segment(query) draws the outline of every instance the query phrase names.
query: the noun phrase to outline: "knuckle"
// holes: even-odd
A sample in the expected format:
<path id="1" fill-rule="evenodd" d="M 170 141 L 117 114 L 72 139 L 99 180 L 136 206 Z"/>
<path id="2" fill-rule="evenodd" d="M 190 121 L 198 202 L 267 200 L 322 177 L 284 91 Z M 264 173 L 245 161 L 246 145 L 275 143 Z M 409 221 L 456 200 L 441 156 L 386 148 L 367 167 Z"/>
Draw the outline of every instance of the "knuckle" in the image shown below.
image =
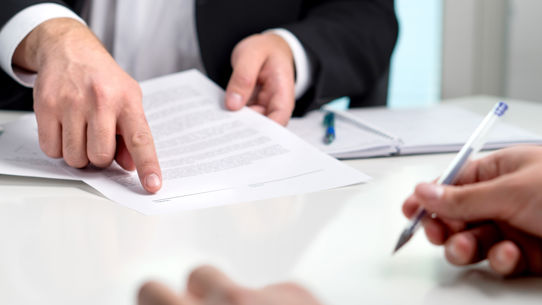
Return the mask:
<path id="1" fill-rule="evenodd" d="M 100 152 L 98 153 L 91 153 L 89 154 L 89 158 L 90 162 L 98 167 L 100 167 L 104 168 L 109 166 L 112 162 L 114 157 L 112 153 L 108 153 Z"/>
<path id="2" fill-rule="evenodd" d="M 130 136 L 130 146 L 137 148 L 147 146 L 152 144 L 153 142 L 151 133 L 147 130 L 142 130 L 136 132 Z"/>
<path id="3" fill-rule="evenodd" d="M 94 99 L 94 107 L 99 111 L 106 110 L 110 110 L 113 102 L 115 101 L 115 91 L 109 87 L 98 84 L 93 84 L 91 89 L 95 98 Z"/>
<path id="4" fill-rule="evenodd" d="M 243 89 L 245 90 L 250 89 L 254 86 L 255 80 L 254 80 L 250 77 L 248 75 L 242 74 L 237 74 L 235 77 L 234 82 L 234 86 L 239 87 L 237 88 Z"/>
<path id="5" fill-rule="evenodd" d="M 128 88 L 129 88 L 129 92 L 132 96 L 132 97 L 141 99 L 143 95 L 142 90 L 138 82 L 132 79 L 131 84 Z"/>
<path id="6" fill-rule="evenodd" d="M 35 102 L 34 105 L 35 111 L 39 113 L 46 112 L 50 112 L 55 109 L 57 108 L 57 99 L 51 94 L 37 94 L 35 98 Z"/>
<path id="7" fill-rule="evenodd" d="M 65 162 L 71 167 L 76 168 L 83 168 L 87 166 L 89 162 L 87 158 L 83 156 L 78 156 L 71 154 L 66 154 L 64 157 Z"/>
<path id="8" fill-rule="evenodd" d="M 99 82 L 94 82 L 90 85 L 90 89 L 97 101 L 102 100 L 106 101 L 110 99 L 112 96 L 112 90 L 107 86 Z"/>
<path id="9" fill-rule="evenodd" d="M 122 96 L 123 100 L 129 104 L 141 104 L 142 97 L 143 95 L 141 87 L 140 87 L 138 82 L 132 79 L 130 79 L 126 84 L 122 92 Z"/>
<path id="10" fill-rule="evenodd" d="M 63 154 L 65 162 L 70 166 L 76 168 L 82 168 L 88 165 L 88 159 L 86 155 L 79 147 L 74 141 L 66 141 L 63 148 Z"/>

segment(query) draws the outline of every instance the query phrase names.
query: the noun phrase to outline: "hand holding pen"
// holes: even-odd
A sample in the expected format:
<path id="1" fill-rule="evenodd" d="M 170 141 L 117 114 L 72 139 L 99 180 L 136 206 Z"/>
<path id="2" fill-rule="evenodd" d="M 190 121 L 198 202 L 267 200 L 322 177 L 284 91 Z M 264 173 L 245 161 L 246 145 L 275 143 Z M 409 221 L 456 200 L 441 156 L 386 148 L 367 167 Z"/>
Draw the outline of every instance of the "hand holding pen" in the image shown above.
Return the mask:
<path id="1" fill-rule="evenodd" d="M 505 113 L 508 107 L 505 103 L 501 102 L 492 107 L 493 108 L 474 132 L 444 173 L 436 183 L 449 185 L 453 184 L 471 156 L 478 152 L 483 146 L 489 132 L 498 119 Z M 396 252 L 409 241 L 420 226 L 422 219 L 427 215 L 427 211 L 424 208 L 420 207 L 411 221 L 403 231 L 394 250 L 394 254 Z"/>
<path id="2" fill-rule="evenodd" d="M 414 216 L 419 207 L 423 207 L 432 213 L 436 213 L 439 217 L 433 218 L 427 217 L 423 219 L 423 227 L 428 240 L 435 245 L 443 247 L 445 257 L 452 264 L 459 266 L 470 265 L 486 260 L 494 271 L 503 275 L 542 275 L 542 198 L 540 190 L 542 189 L 542 147 L 527 145 L 499 150 L 479 159 L 469 162 L 453 186 L 430 183 L 420 183 L 410 197 L 406 199 L 403 205 L 403 212 L 408 219 Z"/>

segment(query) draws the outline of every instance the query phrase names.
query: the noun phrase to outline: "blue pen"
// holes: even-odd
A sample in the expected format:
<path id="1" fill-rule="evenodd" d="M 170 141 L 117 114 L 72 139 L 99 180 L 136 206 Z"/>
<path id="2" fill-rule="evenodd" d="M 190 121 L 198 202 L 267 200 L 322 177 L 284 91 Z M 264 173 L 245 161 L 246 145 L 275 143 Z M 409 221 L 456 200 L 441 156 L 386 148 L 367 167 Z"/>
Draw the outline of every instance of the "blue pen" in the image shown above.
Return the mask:
<path id="1" fill-rule="evenodd" d="M 324 138 L 324 143 L 328 145 L 332 143 L 335 139 L 336 135 L 335 134 L 335 119 L 334 115 L 335 116 L 333 112 L 328 112 L 324 117 L 323 123 L 326 129 L 325 135 Z"/>
<path id="2" fill-rule="evenodd" d="M 437 182 L 439 184 L 449 185 L 454 183 L 459 174 L 466 164 L 470 157 L 479 151 L 484 145 L 487 135 L 498 119 L 504 115 L 508 108 L 507 104 L 503 102 L 498 102 L 488 114 L 470 137 L 444 173 Z M 424 216 L 427 215 L 427 211 L 420 207 L 415 216 L 403 231 L 393 252 L 395 253 L 410 240 L 419 227 Z"/>

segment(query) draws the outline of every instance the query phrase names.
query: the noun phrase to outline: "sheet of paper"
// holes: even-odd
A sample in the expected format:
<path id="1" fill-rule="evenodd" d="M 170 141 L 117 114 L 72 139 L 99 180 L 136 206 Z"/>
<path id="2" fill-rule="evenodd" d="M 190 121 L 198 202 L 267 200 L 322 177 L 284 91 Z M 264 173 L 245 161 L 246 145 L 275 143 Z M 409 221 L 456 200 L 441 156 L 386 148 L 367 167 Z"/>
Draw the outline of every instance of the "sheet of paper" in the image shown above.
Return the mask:
<path id="1" fill-rule="evenodd" d="M 144 94 L 144 108 L 155 141 L 164 179 L 162 190 L 158 194 L 150 195 L 145 193 L 135 173 L 126 172 L 116 165 L 104 170 L 89 168 L 82 170 L 70 168 L 57 160 L 53 161 L 54 171 L 47 158 L 39 153 L 39 147 L 34 145 L 31 153 L 39 162 L 46 161 L 46 167 L 40 169 L 40 177 L 63 177 L 63 173 L 84 181 L 114 201 L 147 214 L 155 214 L 222 205 L 311 192 L 365 182 L 369 177 L 320 152 L 284 128 L 247 108 L 232 113 L 223 108 L 224 93 L 220 88 L 196 71 L 189 71 L 141 83 Z M 15 146 L 38 141 L 33 118 L 23 118 L 17 128 L 31 129 L 26 138 L 20 141 L 15 138 L 0 138 L 0 146 Z M 19 168 L 20 164 L 2 156 L 0 172 L 4 172 L 4 164 L 9 163 L 11 167 Z M 5 132 L 11 132 L 12 125 L 8 125 Z M 11 170 L 8 174 L 18 174 Z"/>
<path id="2" fill-rule="evenodd" d="M 0 136 L 0 174 L 37 177 L 72 180 L 78 180 L 65 170 L 65 163 L 61 160 L 48 158 L 40 149 L 37 134 L 37 126 L 35 116 L 33 115 L 27 115 L 16 121 L 3 125 L 4 131 Z"/>

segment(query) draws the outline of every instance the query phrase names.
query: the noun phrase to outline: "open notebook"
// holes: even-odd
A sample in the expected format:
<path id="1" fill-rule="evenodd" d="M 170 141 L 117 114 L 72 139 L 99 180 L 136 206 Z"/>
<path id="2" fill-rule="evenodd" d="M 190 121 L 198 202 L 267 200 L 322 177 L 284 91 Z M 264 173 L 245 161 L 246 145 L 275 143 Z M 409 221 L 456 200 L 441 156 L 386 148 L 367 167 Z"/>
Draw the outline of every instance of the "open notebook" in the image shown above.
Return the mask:
<path id="1" fill-rule="evenodd" d="M 335 119 L 336 139 L 329 145 L 324 144 L 323 140 L 325 129 L 322 123 L 324 111 L 314 111 L 301 118 L 295 118 L 290 121 L 288 129 L 321 150 L 337 158 L 343 159 L 393 155 L 420 154 L 459 151 L 468 138 L 482 120 L 483 116 L 471 112 L 457 107 L 446 105 L 440 105 L 436 107 L 415 109 L 388 109 L 384 108 L 356 109 L 348 110 L 347 114 L 356 120 L 348 119 L 340 115 L 336 115 Z M 542 144 L 542 137 L 500 120 L 491 132 L 483 149 L 495 149 L 517 144 Z M 392 136 L 384 136 L 364 127 L 368 125 L 374 127 Z"/>

